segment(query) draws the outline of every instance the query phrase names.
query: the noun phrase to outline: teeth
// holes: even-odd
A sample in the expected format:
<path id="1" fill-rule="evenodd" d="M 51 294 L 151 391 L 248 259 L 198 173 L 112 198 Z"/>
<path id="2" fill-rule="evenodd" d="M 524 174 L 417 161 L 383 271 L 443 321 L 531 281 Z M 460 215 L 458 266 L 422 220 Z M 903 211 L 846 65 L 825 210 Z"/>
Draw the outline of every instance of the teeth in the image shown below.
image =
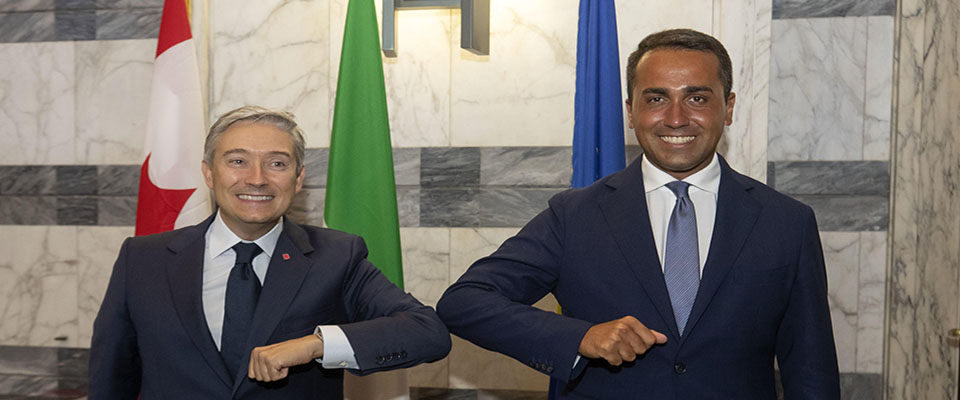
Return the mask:
<path id="1" fill-rule="evenodd" d="M 254 195 L 249 195 L 241 194 L 237 196 L 242 200 L 262 201 L 269 200 L 273 198 L 273 196 L 265 195 L 256 196 Z"/>
<path id="2" fill-rule="evenodd" d="M 673 144 L 681 144 L 688 143 L 694 140 L 695 136 L 659 136 L 664 141 Z"/>

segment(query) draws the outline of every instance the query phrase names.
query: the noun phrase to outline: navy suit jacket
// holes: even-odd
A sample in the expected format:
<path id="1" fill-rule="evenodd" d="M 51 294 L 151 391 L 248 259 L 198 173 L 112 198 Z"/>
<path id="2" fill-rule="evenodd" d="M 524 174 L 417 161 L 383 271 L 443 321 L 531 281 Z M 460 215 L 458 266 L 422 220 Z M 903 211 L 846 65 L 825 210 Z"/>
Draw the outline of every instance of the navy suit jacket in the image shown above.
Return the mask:
<path id="1" fill-rule="evenodd" d="M 828 305 L 825 268 L 815 217 L 810 208 L 732 170 L 721 157 L 721 173 L 715 226 L 697 297 L 683 335 L 678 333 L 651 228 L 639 160 L 586 188 L 565 191 L 550 199 L 548 207 L 491 255 L 476 262 L 441 298 L 437 311 L 453 333 L 490 350 L 501 352 L 545 373 L 561 383 L 556 386 L 558 398 L 705 399 L 776 399 L 774 357 L 779 365 L 786 399 L 839 399 L 839 376 Z M 573 368 L 581 339 L 592 325 L 632 315 L 648 327 L 665 334 L 669 339 L 633 361 L 614 368 L 603 360 L 583 360 Z M 562 316 L 528 306 L 550 292 L 562 306 Z"/>
<path id="2" fill-rule="evenodd" d="M 245 369 L 230 377 L 207 327 L 201 297 L 204 237 L 213 216 L 201 224 L 160 234 L 127 239 L 123 244 L 95 323 L 91 349 L 89 399 L 140 399 L 342 399 L 342 370 L 326 370 L 315 362 L 291 368 L 287 379 L 265 384 L 247 379 Z M 445 357 L 450 348 L 450 335 L 433 310 L 389 282 L 366 258 L 367 250 L 360 237 L 329 229 L 297 225 L 286 220 L 269 266 L 247 344 L 248 349 L 309 335 L 317 325 L 340 325 L 353 347 L 361 374 L 411 366 Z"/>

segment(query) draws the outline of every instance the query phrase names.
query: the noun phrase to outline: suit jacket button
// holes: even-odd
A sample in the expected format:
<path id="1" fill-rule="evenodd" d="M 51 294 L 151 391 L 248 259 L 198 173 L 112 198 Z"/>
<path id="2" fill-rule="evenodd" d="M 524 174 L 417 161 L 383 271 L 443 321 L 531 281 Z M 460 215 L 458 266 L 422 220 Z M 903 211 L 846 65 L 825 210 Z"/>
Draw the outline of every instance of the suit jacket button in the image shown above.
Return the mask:
<path id="1" fill-rule="evenodd" d="M 397 352 L 393 352 L 391 356 L 391 359 L 395 360 L 399 360 L 400 358 L 400 354 Z"/>
<path id="2" fill-rule="evenodd" d="M 403 358 L 407 357 L 407 352 L 405 351 L 401 351 L 400 353 L 400 357 Z"/>
<path id="3" fill-rule="evenodd" d="M 385 361 L 383 356 L 377 356 L 377 357 L 376 361 L 378 365 L 382 365 L 384 362 Z"/>
<path id="4" fill-rule="evenodd" d="M 548 373 L 552 373 L 553 369 L 553 367 L 551 366 L 547 366 L 546 371 Z"/>
<path id="5" fill-rule="evenodd" d="M 686 366 L 685 364 L 681 362 L 674 365 L 674 370 L 676 374 L 684 374 L 686 371 Z"/>

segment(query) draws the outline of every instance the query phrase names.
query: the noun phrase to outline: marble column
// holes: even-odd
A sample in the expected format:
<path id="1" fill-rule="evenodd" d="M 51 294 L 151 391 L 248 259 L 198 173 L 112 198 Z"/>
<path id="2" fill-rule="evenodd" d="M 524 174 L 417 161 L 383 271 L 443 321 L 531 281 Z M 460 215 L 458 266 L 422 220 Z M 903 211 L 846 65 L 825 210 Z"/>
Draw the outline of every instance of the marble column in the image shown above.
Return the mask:
<path id="1" fill-rule="evenodd" d="M 948 341 L 947 330 L 960 326 L 958 319 L 960 293 L 958 279 L 960 268 L 960 114 L 960 67 L 960 44 L 960 4 L 953 0 L 902 0 L 898 9 L 894 65 L 895 90 L 893 112 L 894 139 L 892 155 L 892 213 L 890 231 L 891 249 L 886 328 L 885 399 L 955 399 L 957 395 L 957 348 Z"/>

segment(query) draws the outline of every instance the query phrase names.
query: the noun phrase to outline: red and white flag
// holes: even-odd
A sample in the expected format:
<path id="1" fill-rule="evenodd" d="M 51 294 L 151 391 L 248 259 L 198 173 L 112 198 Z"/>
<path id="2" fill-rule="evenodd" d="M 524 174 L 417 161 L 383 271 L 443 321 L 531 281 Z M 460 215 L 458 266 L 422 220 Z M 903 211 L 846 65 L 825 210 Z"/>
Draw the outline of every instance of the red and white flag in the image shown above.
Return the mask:
<path id="1" fill-rule="evenodd" d="M 205 126 L 199 70 L 186 7 L 184 0 L 166 0 L 164 4 L 156 55 L 144 147 L 145 159 L 141 168 L 135 234 L 139 236 L 162 232 L 197 223 L 209 216 L 211 209 L 209 194 L 202 177 L 201 166 Z"/>

